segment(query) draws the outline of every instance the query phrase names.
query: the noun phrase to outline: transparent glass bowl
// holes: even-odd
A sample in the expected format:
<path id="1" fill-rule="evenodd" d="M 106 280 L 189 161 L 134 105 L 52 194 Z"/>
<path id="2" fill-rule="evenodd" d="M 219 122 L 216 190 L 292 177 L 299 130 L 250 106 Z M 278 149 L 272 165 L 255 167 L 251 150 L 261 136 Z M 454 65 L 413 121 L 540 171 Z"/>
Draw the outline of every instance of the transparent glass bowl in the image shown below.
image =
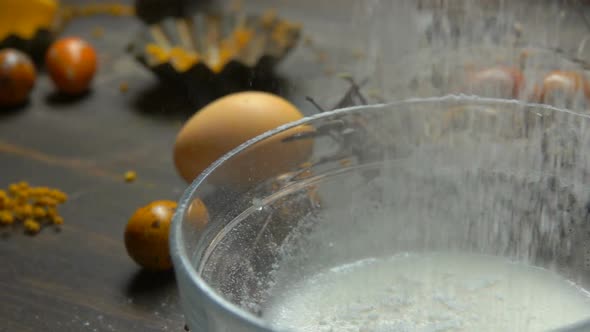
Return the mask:
<path id="1" fill-rule="evenodd" d="M 183 195 L 174 219 L 171 237 L 171 250 L 187 324 L 195 331 L 273 331 L 260 315 L 277 269 L 288 269 L 294 278 L 312 274 L 322 268 L 369 257 L 378 257 L 404 252 L 451 250 L 502 256 L 547 268 L 586 288 L 590 286 L 590 190 L 587 184 L 590 179 L 590 158 L 584 151 L 590 144 L 590 117 L 546 106 L 513 101 L 462 96 L 410 100 L 382 105 L 355 107 L 322 113 L 276 129 L 251 140 L 220 159 L 199 176 Z M 209 221 L 204 227 L 190 210 L 195 198 L 201 198 L 208 208 Z M 285 152 L 302 145 L 314 147 L 307 159 L 285 157 Z M 563 329 L 569 331 L 590 329 L 590 320 Z"/>

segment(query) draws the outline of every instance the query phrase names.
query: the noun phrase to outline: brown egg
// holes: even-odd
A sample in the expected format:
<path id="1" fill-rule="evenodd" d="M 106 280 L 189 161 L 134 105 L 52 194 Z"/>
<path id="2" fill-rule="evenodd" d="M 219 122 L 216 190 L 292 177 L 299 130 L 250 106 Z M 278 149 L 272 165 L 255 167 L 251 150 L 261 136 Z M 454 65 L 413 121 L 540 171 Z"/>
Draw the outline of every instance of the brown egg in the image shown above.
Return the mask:
<path id="1" fill-rule="evenodd" d="M 557 103 L 562 99 L 569 99 L 569 101 L 573 100 L 579 95 L 587 99 L 590 99 L 590 83 L 583 74 L 577 72 L 556 70 L 545 76 L 540 87 L 537 87 L 537 102 L 550 103 L 550 104 Z"/>
<path id="2" fill-rule="evenodd" d="M 501 98 L 518 98 L 520 92 L 524 84 L 524 79 L 521 71 L 516 68 L 501 66 L 487 68 L 473 73 L 472 73 L 468 79 L 470 92 L 481 96 Z"/>
<path id="3" fill-rule="evenodd" d="M 204 170 L 215 161 L 244 142 L 278 126 L 301 119 L 303 117 L 296 107 L 281 97 L 263 92 L 242 92 L 229 95 L 212 102 L 197 113 L 184 125 L 177 137 L 174 149 L 174 162 L 179 173 L 187 182 L 191 182 Z M 245 185 L 283 173 L 308 160 L 313 146 L 311 139 L 282 142 L 283 138 L 302 132 L 311 131 L 311 127 L 299 126 L 282 133 L 272 139 L 248 148 L 247 153 L 227 161 L 223 169 L 223 174 L 217 173 L 219 176 L 211 178 L 213 182 L 222 185 Z"/>
<path id="4" fill-rule="evenodd" d="M 26 54 L 15 49 L 5 49 L 0 51 L 0 106 L 16 106 L 25 102 L 27 99 L 36 79 L 36 71 L 32 61 Z"/>
<path id="5" fill-rule="evenodd" d="M 147 269 L 152 270 L 166 270 L 171 268 L 172 264 L 169 252 L 169 230 L 172 218 L 177 206 L 176 202 L 170 201 L 154 201 L 148 205 L 138 209 L 129 220 L 125 230 L 125 245 L 129 255 L 135 262 Z"/>
<path id="6" fill-rule="evenodd" d="M 80 94 L 88 90 L 97 68 L 97 55 L 95 50 L 88 42 L 76 37 L 63 38 L 53 43 L 47 51 L 45 62 L 47 70 L 51 78 L 59 90 L 64 93 L 72 95 Z"/>

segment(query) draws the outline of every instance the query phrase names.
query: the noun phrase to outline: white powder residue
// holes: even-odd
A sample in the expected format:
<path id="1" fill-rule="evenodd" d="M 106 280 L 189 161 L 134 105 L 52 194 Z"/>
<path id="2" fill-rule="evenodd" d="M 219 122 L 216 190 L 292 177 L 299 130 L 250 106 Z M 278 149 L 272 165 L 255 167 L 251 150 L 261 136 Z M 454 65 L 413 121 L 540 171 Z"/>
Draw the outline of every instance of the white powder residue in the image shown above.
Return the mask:
<path id="1" fill-rule="evenodd" d="M 429 332 L 474 331 L 545 331 L 590 318 L 590 296 L 573 284 L 549 271 L 491 256 L 437 253 L 404 255 L 383 259 L 369 259 L 329 269 L 322 273 L 294 283 L 289 280 L 279 280 L 262 316 L 275 327 L 288 331 L 309 332 L 402 332 L 408 331 Z"/>

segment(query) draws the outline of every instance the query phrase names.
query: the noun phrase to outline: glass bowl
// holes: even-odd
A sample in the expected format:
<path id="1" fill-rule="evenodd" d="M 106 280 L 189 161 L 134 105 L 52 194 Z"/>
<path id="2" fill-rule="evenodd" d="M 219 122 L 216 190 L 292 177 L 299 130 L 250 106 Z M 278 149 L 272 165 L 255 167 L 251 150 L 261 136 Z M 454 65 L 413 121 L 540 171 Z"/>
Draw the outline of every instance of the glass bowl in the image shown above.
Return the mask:
<path id="1" fill-rule="evenodd" d="M 438 98 L 418 99 L 379 105 L 355 107 L 321 113 L 270 131 L 243 144 L 213 164 L 194 181 L 182 197 L 172 226 L 171 251 L 185 317 L 190 328 L 197 331 L 276 331 L 262 317 L 277 279 L 286 274 L 294 280 L 302 279 L 323 269 L 370 257 L 384 257 L 406 252 L 454 251 L 498 256 L 548 269 L 587 289 L 590 285 L 590 187 L 590 158 L 583 152 L 590 143 L 590 117 L 545 105 L 467 96 L 447 96 Z M 280 167 L 272 167 L 278 146 L 285 151 L 301 144 L 313 144 L 313 151 L 305 161 L 281 157 Z M 208 208 L 209 220 L 205 226 L 190 210 L 196 198 L 202 199 Z M 567 331 L 590 330 L 590 319 L 572 325 L 556 327 Z"/>

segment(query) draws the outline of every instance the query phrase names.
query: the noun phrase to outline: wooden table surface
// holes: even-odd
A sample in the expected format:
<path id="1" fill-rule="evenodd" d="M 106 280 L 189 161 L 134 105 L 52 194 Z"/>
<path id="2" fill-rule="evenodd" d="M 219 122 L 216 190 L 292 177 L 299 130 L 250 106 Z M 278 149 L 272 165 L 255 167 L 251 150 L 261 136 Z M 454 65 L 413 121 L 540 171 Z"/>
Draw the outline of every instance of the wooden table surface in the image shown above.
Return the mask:
<path id="1" fill-rule="evenodd" d="M 59 233 L 48 227 L 36 236 L 25 235 L 22 228 L 0 228 L 0 332 L 50 331 L 182 331 L 184 324 L 173 273 L 152 274 L 140 269 L 127 255 L 123 240 L 124 225 L 136 208 L 156 199 L 177 200 L 187 185 L 177 176 L 172 162 L 171 151 L 176 134 L 182 123 L 195 109 L 189 101 L 189 96 L 159 84 L 156 78 L 126 53 L 126 47 L 143 25 L 135 18 L 98 16 L 74 20 L 62 34 L 86 37 L 99 52 L 100 69 L 90 94 L 74 100 L 65 100 L 54 93 L 53 85 L 45 73 L 40 73 L 28 105 L 20 110 L 0 113 L 0 189 L 20 180 L 28 181 L 31 185 L 57 187 L 69 194 L 69 201 L 59 208 L 66 222 Z M 295 73 L 290 79 L 296 81 L 298 77 L 307 91 L 316 90 L 313 95 L 327 105 L 339 98 L 347 85 L 340 80 L 325 75 L 313 52 L 298 47 L 284 64 L 286 74 Z M 286 87 L 281 92 L 301 106 L 306 91 Z M 135 170 L 139 176 L 135 183 L 125 183 L 122 176 L 126 170 Z M 105 30 L 104 37 L 92 38 L 92 31 L 99 26 Z M 118 85 L 128 82 L 129 92 L 121 93 Z M 272 2 L 258 1 L 259 6 L 269 6 Z M 315 24 L 321 26 L 321 12 Z"/>
<path id="2" fill-rule="evenodd" d="M 64 100 L 53 94 L 54 88 L 45 73 L 40 74 L 29 104 L 24 109 L 0 114 L 0 188 L 23 179 L 33 185 L 62 188 L 71 199 L 59 209 L 66 221 L 60 233 L 48 228 L 35 236 L 24 235 L 22 229 L 0 228 L 0 331 L 181 331 L 184 324 L 178 303 L 173 273 L 151 274 L 141 270 L 127 257 L 123 240 L 123 233 L 126 222 L 136 208 L 154 199 L 177 199 L 186 185 L 176 175 L 171 161 L 170 150 L 182 119 L 180 109 L 184 106 L 181 99 L 167 96 L 165 90 L 158 88 L 151 74 L 135 64 L 134 60 L 125 53 L 125 44 L 133 35 L 139 24 L 131 18 L 96 17 L 76 21 L 63 33 L 83 36 L 93 43 L 99 52 L 101 68 L 90 94 L 76 100 Z M 122 175 L 127 169 L 138 172 L 138 180 L 131 184 L 124 183 Z M 90 31 L 100 24 L 106 31 L 104 37 L 98 39 L 90 37 Z M 125 95 L 119 91 L 119 84 L 127 81 L 131 89 Z"/>
<path id="3" fill-rule="evenodd" d="M 99 52 L 100 68 L 91 93 L 76 100 L 65 100 L 57 96 L 48 77 L 41 72 L 28 105 L 15 112 L 0 112 L 0 188 L 22 179 L 34 185 L 57 187 L 68 193 L 70 200 L 60 208 L 66 223 L 59 233 L 47 228 L 36 236 L 25 235 L 21 229 L 0 228 L 0 332 L 52 331 L 182 331 L 184 325 L 173 273 L 153 274 L 141 270 L 126 254 L 123 239 L 124 226 L 136 208 L 156 199 L 178 199 L 187 185 L 176 175 L 171 156 L 175 135 L 185 119 L 196 110 L 188 95 L 168 86 L 159 84 L 156 78 L 126 53 L 126 47 L 143 25 L 135 18 L 98 16 L 75 20 L 62 34 L 83 36 L 91 41 Z M 279 73 L 287 80 L 279 91 L 309 114 L 313 108 L 305 102 L 305 96 L 311 96 L 324 106 L 335 105 L 349 85 L 336 75 L 345 71 L 360 80 L 372 72 L 367 88 L 384 87 L 400 78 L 385 71 L 387 62 L 418 47 L 417 38 L 404 38 L 417 31 L 404 29 L 392 29 L 382 35 L 375 21 L 380 18 L 389 28 L 393 24 L 388 15 L 362 2 L 349 0 L 301 0 L 295 1 L 252 0 L 244 2 L 253 9 L 278 7 L 281 15 L 303 22 L 305 36 L 312 36 L 315 47 L 299 45 L 280 66 Z M 415 6 L 412 1 L 400 1 L 395 8 L 398 24 L 410 27 L 409 14 L 402 13 Z M 136 170 L 139 179 L 133 183 L 125 183 L 122 176 L 126 170 Z M 93 38 L 92 32 L 98 25 L 106 31 L 102 38 Z M 118 85 L 128 82 L 129 92 L 121 93 Z"/>

